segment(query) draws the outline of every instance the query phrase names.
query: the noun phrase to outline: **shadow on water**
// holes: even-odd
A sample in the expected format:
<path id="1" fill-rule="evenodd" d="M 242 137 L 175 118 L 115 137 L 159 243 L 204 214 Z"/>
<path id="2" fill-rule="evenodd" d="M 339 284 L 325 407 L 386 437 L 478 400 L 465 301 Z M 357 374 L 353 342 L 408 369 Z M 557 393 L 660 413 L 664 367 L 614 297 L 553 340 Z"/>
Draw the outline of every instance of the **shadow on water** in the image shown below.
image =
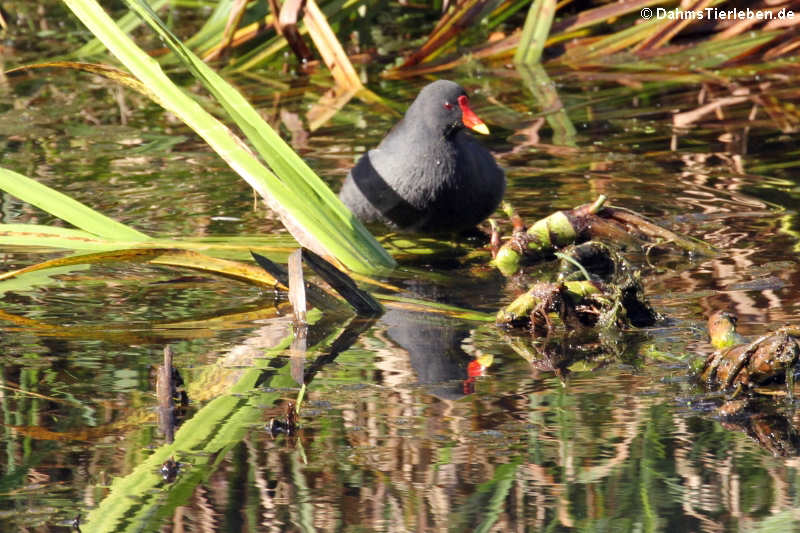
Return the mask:
<path id="1" fill-rule="evenodd" d="M 716 409 L 724 397 L 702 390 L 690 377 L 689 362 L 712 351 L 703 328 L 706 316 L 720 307 L 738 312 L 745 335 L 760 335 L 777 325 L 798 323 L 796 124 L 767 96 L 791 93 L 794 70 L 775 74 L 768 89 L 751 79 L 741 80 L 751 95 L 704 116 L 701 109 L 723 90 L 710 82 L 663 85 L 627 75 L 625 86 L 571 73 L 518 73 L 503 69 L 471 78 L 454 74 L 473 95 L 477 111 L 496 133 L 488 142 L 509 175 L 508 200 L 529 220 L 594 200 L 600 193 L 722 250 L 715 258 L 638 258 L 652 305 L 668 319 L 651 328 L 624 332 L 613 354 L 567 336 L 537 341 L 483 322 L 393 305 L 376 321 L 321 315 L 311 324 L 300 355 L 286 301 L 260 289 L 220 280 L 154 285 L 183 275 L 163 268 L 98 266 L 65 272 L 3 293 L 3 321 L 1 519 L 11 527 L 63 532 L 79 514 L 81 531 L 161 529 L 197 531 L 326 530 L 422 531 L 607 529 L 617 531 L 797 529 L 798 440 L 794 398 L 755 402 L 728 419 Z M 255 234 L 279 229 L 260 211 L 253 212 L 251 192 L 188 136 L 176 144 L 164 143 L 175 127 L 144 104 L 131 113 L 128 129 L 111 130 L 116 109 L 106 93 L 96 101 L 79 93 L 80 103 L 98 108 L 100 135 L 89 138 L 70 134 L 85 125 L 77 112 L 55 110 L 66 79 L 38 86 L 16 86 L 0 99 L 5 120 L 19 114 L 13 99 L 22 97 L 42 119 L 34 128 L 3 136 L 3 166 L 19 167 L 124 222 L 171 235 Z M 457 260 L 420 259 L 391 281 L 405 296 L 494 313 L 550 267 L 533 265 L 521 276 L 505 279 L 480 261 L 466 256 Z M 303 154 L 317 171 L 338 185 L 359 153 L 377 143 L 396 118 L 354 100 L 306 138 Z M 150 370 L 168 340 L 190 401 L 187 416 L 169 439 L 159 432 L 156 390 L 150 384 Z M 267 114 L 300 116 L 322 91 L 295 87 L 288 93 L 241 84 L 262 101 Z M 297 401 L 301 381 L 306 385 L 294 435 L 267 431 L 269 419 L 286 420 L 286 404 Z M 50 221 L 8 196 L 2 197 L 2 222 Z M 408 101 L 417 85 L 387 81 L 385 93 Z M 5 249 L 5 269 L 33 262 L 32 256 Z"/>

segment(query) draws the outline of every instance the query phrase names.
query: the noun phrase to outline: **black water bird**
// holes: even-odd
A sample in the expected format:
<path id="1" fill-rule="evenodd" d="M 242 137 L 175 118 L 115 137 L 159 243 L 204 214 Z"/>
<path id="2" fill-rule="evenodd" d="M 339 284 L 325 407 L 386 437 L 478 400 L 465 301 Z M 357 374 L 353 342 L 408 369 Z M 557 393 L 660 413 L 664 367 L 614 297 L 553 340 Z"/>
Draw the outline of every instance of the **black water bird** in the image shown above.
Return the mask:
<path id="1" fill-rule="evenodd" d="M 470 108 L 466 92 L 458 83 L 440 79 L 424 87 L 399 123 L 391 130 L 377 147 L 364 154 L 350 171 L 340 193 L 341 200 L 364 222 L 378 221 L 399 229 L 430 233 L 457 232 L 470 229 L 488 217 L 498 206 L 505 190 L 505 177 L 491 153 L 470 135 L 465 128 L 487 135 L 489 130 Z"/>

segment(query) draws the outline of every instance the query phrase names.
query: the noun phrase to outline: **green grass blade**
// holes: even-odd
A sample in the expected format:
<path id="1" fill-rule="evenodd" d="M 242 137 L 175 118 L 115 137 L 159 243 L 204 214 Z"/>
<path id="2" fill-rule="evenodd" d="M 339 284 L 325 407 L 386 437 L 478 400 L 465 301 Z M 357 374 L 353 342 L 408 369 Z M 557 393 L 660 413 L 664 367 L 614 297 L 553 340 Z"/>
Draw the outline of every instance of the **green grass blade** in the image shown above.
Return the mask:
<path id="1" fill-rule="evenodd" d="M 195 49 L 205 50 L 213 46 L 215 42 L 219 40 L 225 29 L 234 0 L 220 0 L 215 7 L 213 11 L 204 24 L 195 34 L 186 41 L 186 46 Z M 137 17 L 140 21 L 142 17 Z"/>
<path id="2" fill-rule="evenodd" d="M 373 294 L 377 299 L 383 302 L 387 308 L 426 313 L 433 313 L 458 319 L 479 322 L 494 322 L 496 318 L 494 314 L 461 308 L 456 306 L 412 298 L 395 295 L 383 294 Z"/>
<path id="3" fill-rule="evenodd" d="M 276 288 L 281 288 L 280 284 L 271 276 L 261 268 L 249 263 L 244 263 L 216 258 L 192 251 L 160 248 L 135 248 L 129 249 L 106 251 L 89 254 L 60 257 L 32 265 L 16 270 L 0 274 L 0 281 L 16 277 L 31 272 L 74 265 L 113 263 L 135 263 L 148 262 L 153 264 L 192 269 L 258 285 Z"/>
<path id="4" fill-rule="evenodd" d="M 230 72 L 248 72 L 260 68 L 272 59 L 288 46 L 286 39 L 281 36 L 273 36 L 245 51 L 231 61 L 229 65 L 223 70 Z M 307 35 L 308 31 L 303 25 L 299 30 L 301 35 Z"/>
<path id="5" fill-rule="evenodd" d="M 242 130 L 261 156 L 279 177 L 307 204 L 315 207 L 309 214 L 316 220 L 315 227 L 330 234 L 337 242 L 337 247 L 350 248 L 348 254 L 362 254 L 372 259 L 377 267 L 392 268 L 394 261 L 363 226 L 339 200 L 330 189 L 271 127 L 243 96 L 182 44 L 141 0 L 126 0 L 129 6 L 137 12 L 160 36 L 223 106 L 234 121 Z M 343 235 L 328 230 L 337 227 L 347 232 Z"/>
<path id="6" fill-rule="evenodd" d="M 95 38 L 90 41 L 77 50 L 68 56 L 81 58 L 101 54 L 105 51 L 105 47 L 101 41 Z M 142 23 L 141 19 L 131 12 L 127 13 L 116 22 L 118 26 L 127 33 L 138 27 Z M 167 4 L 169 0 L 151 0 L 150 5 L 153 10 L 157 11 Z"/>
<path id="7" fill-rule="evenodd" d="M 597 25 L 604 24 L 634 12 L 639 12 L 642 8 L 660 4 L 666 4 L 668 0 L 627 0 L 623 2 L 617 2 L 605 3 L 597 7 L 579 10 L 575 15 L 561 20 L 555 23 L 552 28 L 553 35 L 564 35 L 578 30 Z"/>
<path id="8" fill-rule="evenodd" d="M 121 241 L 104 239 L 85 231 L 67 228 L 30 224 L 0 224 L 0 246 L 17 246 L 29 248 L 53 248 L 75 250 L 98 250 L 118 249 L 122 246 Z"/>
<path id="9" fill-rule="evenodd" d="M 110 240 L 135 241 L 145 241 L 151 239 L 147 235 L 116 221 L 97 212 L 77 201 L 28 177 L 4 168 L 0 168 L 0 188 L 10 194 L 25 202 L 29 203 L 93 235 Z"/>
<path id="10" fill-rule="evenodd" d="M 248 132 L 256 131 L 263 123 L 266 140 L 253 142 L 263 149 L 271 150 L 273 158 L 269 162 L 281 177 L 270 172 L 235 135 L 188 96 L 167 77 L 156 62 L 134 44 L 128 36 L 119 30 L 95 0 L 63 0 L 66 4 L 130 71 L 152 91 L 161 105 L 178 116 L 201 137 L 266 200 L 269 206 L 280 215 L 287 227 L 301 244 L 323 255 L 335 258 L 355 272 L 369 273 L 394 266 L 394 261 L 321 181 L 259 116 L 240 94 L 184 47 L 163 27 L 162 36 L 180 52 L 179 56 L 194 66 L 202 81 L 213 86 L 215 94 L 221 94 L 227 109 L 242 107 L 239 114 L 247 117 L 246 123 L 240 126 Z M 302 184 L 297 176 L 298 172 L 305 176 L 312 175 L 322 186 L 312 194 L 308 194 L 309 187 Z M 130 6 L 148 17 L 148 22 L 158 20 L 148 7 L 137 3 Z M 329 202 L 320 202 L 322 197 L 333 199 Z"/>
<path id="11" fill-rule="evenodd" d="M 514 58 L 515 63 L 531 64 L 540 62 L 542 52 L 550 31 L 556 10 L 556 0 L 534 0 L 531 4 Z"/>
<path id="12" fill-rule="evenodd" d="M 621 30 L 586 44 L 577 45 L 569 50 L 565 56 L 558 59 L 568 64 L 578 63 L 599 57 L 608 60 L 614 60 L 621 62 L 629 59 L 628 57 L 620 58 L 611 55 L 639 43 L 672 22 L 668 19 L 659 19 L 655 17 L 642 23 L 626 27 Z"/>
<path id="13" fill-rule="evenodd" d="M 684 50 L 650 60 L 651 64 L 670 66 L 679 66 L 690 69 L 704 69 L 713 68 L 732 60 L 749 51 L 764 45 L 774 39 L 780 38 L 783 32 L 779 31 L 761 31 L 759 32 L 750 32 L 723 40 L 703 42 Z M 645 60 L 641 62 L 635 62 L 636 65 L 649 63 Z"/>

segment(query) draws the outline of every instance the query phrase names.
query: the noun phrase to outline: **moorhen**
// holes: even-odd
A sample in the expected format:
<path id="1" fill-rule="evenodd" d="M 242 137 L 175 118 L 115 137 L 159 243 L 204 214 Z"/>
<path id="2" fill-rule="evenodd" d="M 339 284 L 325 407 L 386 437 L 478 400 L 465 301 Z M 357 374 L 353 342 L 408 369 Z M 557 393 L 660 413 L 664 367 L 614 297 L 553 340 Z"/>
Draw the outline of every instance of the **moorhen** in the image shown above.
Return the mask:
<path id="1" fill-rule="evenodd" d="M 500 203 L 505 189 L 505 177 L 491 153 L 468 134 L 465 127 L 486 135 L 489 130 L 469 107 L 466 92 L 458 83 L 440 79 L 424 87 L 407 111 L 404 117 L 387 135 L 377 147 L 363 155 L 349 173 L 340 193 L 340 198 L 363 222 L 378 221 L 399 229 L 431 233 L 456 232 L 471 229 L 490 215 Z"/>

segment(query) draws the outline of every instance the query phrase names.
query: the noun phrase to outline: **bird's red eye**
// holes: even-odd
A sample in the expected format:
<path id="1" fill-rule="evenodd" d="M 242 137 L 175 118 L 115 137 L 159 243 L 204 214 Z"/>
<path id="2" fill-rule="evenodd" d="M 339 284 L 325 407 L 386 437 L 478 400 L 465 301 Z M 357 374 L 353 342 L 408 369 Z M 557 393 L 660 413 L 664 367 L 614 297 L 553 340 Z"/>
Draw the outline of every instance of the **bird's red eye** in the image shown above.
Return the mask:
<path id="1" fill-rule="evenodd" d="M 446 102 L 443 104 L 445 109 L 450 110 L 452 110 L 454 106 L 450 102 Z"/>

